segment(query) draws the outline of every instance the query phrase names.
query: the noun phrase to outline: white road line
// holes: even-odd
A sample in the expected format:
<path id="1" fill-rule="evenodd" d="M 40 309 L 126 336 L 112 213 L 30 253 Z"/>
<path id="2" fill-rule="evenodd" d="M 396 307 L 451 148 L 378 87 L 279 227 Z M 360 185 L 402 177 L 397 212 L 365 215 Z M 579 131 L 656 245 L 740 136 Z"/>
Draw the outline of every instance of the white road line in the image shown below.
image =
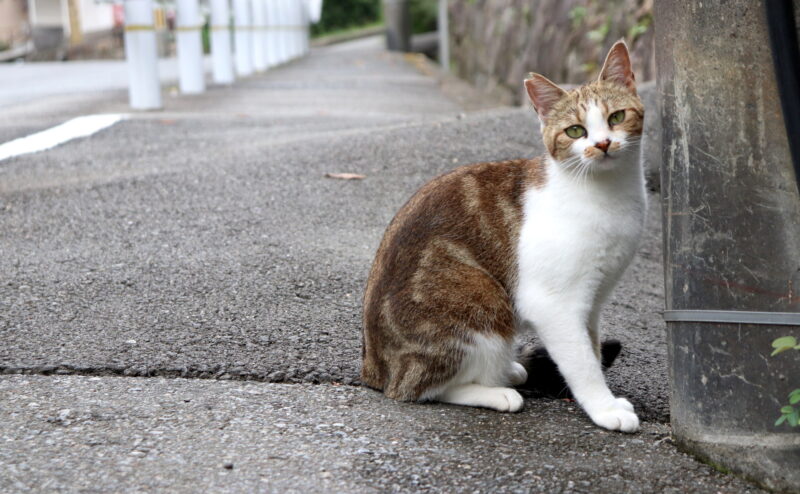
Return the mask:
<path id="1" fill-rule="evenodd" d="M 52 128 L 4 143 L 0 145 L 0 161 L 16 156 L 49 149 L 76 138 L 87 137 L 120 121 L 127 118 L 128 114 L 96 114 L 74 118 Z"/>

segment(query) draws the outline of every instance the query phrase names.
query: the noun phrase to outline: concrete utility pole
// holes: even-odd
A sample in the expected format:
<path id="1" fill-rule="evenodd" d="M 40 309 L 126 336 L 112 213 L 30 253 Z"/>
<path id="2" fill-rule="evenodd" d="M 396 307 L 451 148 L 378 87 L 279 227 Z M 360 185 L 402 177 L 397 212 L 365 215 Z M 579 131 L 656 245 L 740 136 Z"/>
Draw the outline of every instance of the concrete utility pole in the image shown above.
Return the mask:
<path id="1" fill-rule="evenodd" d="M 129 97 L 130 105 L 133 109 L 142 110 L 158 109 L 162 106 L 158 71 L 157 58 L 156 36 L 154 28 L 153 0 L 125 0 L 124 5 L 125 19 L 124 38 L 125 50 L 129 74 Z"/>
<path id="2" fill-rule="evenodd" d="M 773 341 L 783 337 L 800 337 L 800 220 L 800 200 L 783 119 L 796 115 L 782 115 L 765 11 L 781 3 L 767 0 L 733 0 L 723 3 L 705 2 L 702 8 L 687 0 L 659 0 L 654 4 L 659 92 L 662 96 L 663 157 L 661 185 L 665 247 L 664 255 L 667 334 L 670 369 L 670 413 L 675 440 L 683 447 L 716 464 L 747 475 L 777 490 L 794 492 L 800 488 L 800 434 L 776 422 L 789 403 L 788 393 L 800 385 L 800 364 L 791 352 L 771 356 Z M 784 26 L 788 34 L 796 34 L 796 26 Z M 730 19 L 745 19 L 747 23 L 731 23 Z M 794 21 L 790 13 L 781 18 Z"/>
<path id="3" fill-rule="evenodd" d="M 178 0 L 176 18 L 176 44 L 179 69 L 179 84 L 181 92 L 187 94 L 197 94 L 205 91 L 205 85 L 203 65 L 203 51 L 201 34 L 202 22 L 199 10 L 198 0 Z"/>
<path id="4" fill-rule="evenodd" d="M 408 0 L 383 0 L 384 15 L 387 33 L 387 49 L 394 51 L 410 52 L 411 48 L 411 21 Z"/>
<path id="5" fill-rule="evenodd" d="M 221 84 L 231 84 L 234 80 L 230 25 L 230 10 L 228 0 L 211 0 L 211 45 L 213 68 L 213 74 L 214 82 Z"/>
<path id="6" fill-rule="evenodd" d="M 249 0 L 233 0 L 233 5 L 235 21 L 235 30 L 234 34 L 235 48 L 235 61 L 236 71 L 239 76 L 250 76 L 253 72 L 252 43 L 252 21 Z"/>

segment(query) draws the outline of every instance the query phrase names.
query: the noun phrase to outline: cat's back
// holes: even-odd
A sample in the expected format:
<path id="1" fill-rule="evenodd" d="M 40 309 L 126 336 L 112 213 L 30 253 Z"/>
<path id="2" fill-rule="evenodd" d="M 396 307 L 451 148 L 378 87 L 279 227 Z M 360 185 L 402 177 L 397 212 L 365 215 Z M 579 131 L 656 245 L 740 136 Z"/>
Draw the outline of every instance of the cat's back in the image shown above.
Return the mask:
<path id="1" fill-rule="evenodd" d="M 526 189 L 543 186 L 546 176 L 543 160 L 538 158 L 474 164 L 458 168 L 436 178 L 421 188 L 398 212 L 387 229 L 375 257 L 365 290 L 363 321 L 365 336 L 364 358 L 367 363 L 381 353 L 382 342 L 404 327 L 415 326 L 418 313 L 445 305 L 456 307 L 452 299 L 460 294 L 496 294 L 506 298 L 516 280 L 516 247 L 522 220 L 522 201 Z M 478 277 L 465 276 L 465 271 L 478 270 L 485 275 Z M 381 388 L 378 382 L 366 383 Z M 377 354 L 370 357 L 368 351 Z"/>
<path id="2" fill-rule="evenodd" d="M 544 164 L 540 158 L 534 158 L 472 164 L 460 167 L 435 178 L 418 190 L 399 210 L 388 227 L 377 252 L 368 280 L 366 299 L 374 289 L 388 288 L 378 286 L 381 281 L 391 276 L 398 286 L 403 284 L 409 274 L 433 244 L 446 243 L 470 250 L 484 264 L 494 258 L 493 251 L 502 251 L 495 254 L 508 254 L 518 236 L 522 218 L 522 195 L 529 188 L 543 185 L 545 178 Z M 490 265 L 483 265 L 500 278 L 506 277 Z"/>

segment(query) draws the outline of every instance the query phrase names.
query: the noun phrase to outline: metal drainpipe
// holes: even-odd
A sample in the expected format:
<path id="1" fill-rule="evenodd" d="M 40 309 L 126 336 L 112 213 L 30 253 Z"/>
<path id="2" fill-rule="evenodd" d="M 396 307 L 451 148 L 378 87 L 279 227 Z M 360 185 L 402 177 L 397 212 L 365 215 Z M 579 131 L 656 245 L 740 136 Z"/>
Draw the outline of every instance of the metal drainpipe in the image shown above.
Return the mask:
<path id="1" fill-rule="evenodd" d="M 779 90 L 783 116 L 795 171 L 795 179 L 800 193 L 800 49 L 798 45 L 797 31 L 793 6 L 791 1 L 765 2 L 767 22 L 774 68 Z"/>

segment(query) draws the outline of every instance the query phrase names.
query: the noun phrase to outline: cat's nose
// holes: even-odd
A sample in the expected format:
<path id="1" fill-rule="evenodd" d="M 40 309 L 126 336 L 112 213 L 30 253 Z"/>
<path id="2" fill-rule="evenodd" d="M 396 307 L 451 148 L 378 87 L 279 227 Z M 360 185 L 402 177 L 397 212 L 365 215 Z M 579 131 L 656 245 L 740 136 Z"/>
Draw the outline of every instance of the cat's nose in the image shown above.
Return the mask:
<path id="1" fill-rule="evenodd" d="M 603 141 L 595 143 L 595 145 L 594 146 L 602 151 L 607 154 L 609 146 L 610 146 L 611 142 L 608 138 Z"/>

